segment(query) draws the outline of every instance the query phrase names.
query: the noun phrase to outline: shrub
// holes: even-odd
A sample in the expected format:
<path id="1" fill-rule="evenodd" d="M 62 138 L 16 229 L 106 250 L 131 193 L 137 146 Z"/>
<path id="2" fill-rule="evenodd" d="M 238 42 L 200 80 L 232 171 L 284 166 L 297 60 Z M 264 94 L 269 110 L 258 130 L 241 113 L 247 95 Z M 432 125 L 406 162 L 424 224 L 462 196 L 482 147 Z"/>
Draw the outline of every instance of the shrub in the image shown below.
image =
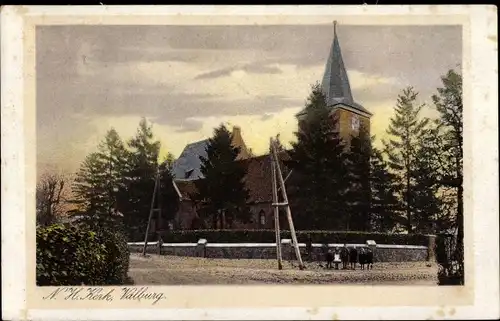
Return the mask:
<path id="1" fill-rule="evenodd" d="M 84 224 L 72 225 L 64 225 L 59 224 L 37 229 L 37 285 L 115 285 L 128 283 L 129 252 L 125 238 L 121 232 L 107 228 L 92 228 Z"/>
<path id="2" fill-rule="evenodd" d="M 363 244 L 368 240 L 373 240 L 379 244 L 423 245 L 428 245 L 428 236 L 421 234 L 400 234 L 378 233 L 347 231 L 349 232 L 339 231 L 296 231 L 298 241 L 304 243 L 308 240 L 310 234 L 313 243 L 359 243 Z M 179 231 L 170 231 L 163 234 L 162 238 L 164 242 L 172 243 L 181 242 L 197 242 L 200 238 L 204 238 L 213 243 L 233 243 L 237 242 L 262 243 L 270 243 L 275 242 L 275 230 L 181 230 Z M 291 238 L 290 232 L 284 229 L 281 233 L 281 238 Z"/>
<path id="3" fill-rule="evenodd" d="M 41 227 L 37 228 L 36 238 L 37 242 L 36 253 L 36 273 L 37 285 L 99 285 L 105 283 L 104 273 L 106 262 L 105 263 L 106 254 L 104 245 L 99 243 L 99 240 L 95 232 L 81 229 L 75 226 L 57 224 L 46 227 Z"/>
<path id="4" fill-rule="evenodd" d="M 113 285 L 117 285 L 126 283 L 128 278 L 128 274 L 130 255 L 126 238 L 122 232 L 118 231 L 114 231 L 104 228 L 99 228 L 97 232 L 97 236 L 105 247 L 106 257 L 106 263 L 105 274 L 106 284 Z"/>
<path id="5" fill-rule="evenodd" d="M 439 285 L 464 285 L 464 264 L 462 252 L 463 248 L 461 248 L 457 241 L 458 241 L 457 237 L 451 234 L 438 234 L 436 240 L 436 245 L 435 249 L 437 262 L 439 265 L 438 277 Z"/>

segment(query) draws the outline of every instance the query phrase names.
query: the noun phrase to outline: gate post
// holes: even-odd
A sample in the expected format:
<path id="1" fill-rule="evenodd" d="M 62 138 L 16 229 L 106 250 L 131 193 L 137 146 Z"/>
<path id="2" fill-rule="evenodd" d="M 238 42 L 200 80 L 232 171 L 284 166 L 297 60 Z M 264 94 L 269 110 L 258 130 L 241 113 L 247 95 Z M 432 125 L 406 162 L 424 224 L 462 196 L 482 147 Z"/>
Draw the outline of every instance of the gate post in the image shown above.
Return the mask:
<path id="1" fill-rule="evenodd" d="M 428 253 L 427 257 L 427 261 L 436 261 L 436 255 L 435 251 L 436 243 L 436 235 L 427 235 L 428 237 L 428 246 L 427 253 Z"/>
<path id="2" fill-rule="evenodd" d="M 206 248 L 207 240 L 205 239 L 199 239 L 196 246 L 196 256 L 199 257 L 205 258 L 206 256 Z"/>

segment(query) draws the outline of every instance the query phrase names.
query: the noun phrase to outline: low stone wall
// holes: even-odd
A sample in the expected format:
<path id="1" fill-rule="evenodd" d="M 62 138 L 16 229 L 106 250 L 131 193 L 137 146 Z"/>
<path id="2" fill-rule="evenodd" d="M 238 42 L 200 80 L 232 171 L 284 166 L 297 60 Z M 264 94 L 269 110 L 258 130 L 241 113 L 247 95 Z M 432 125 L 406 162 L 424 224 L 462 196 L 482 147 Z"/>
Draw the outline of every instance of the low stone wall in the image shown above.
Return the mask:
<path id="1" fill-rule="evenodd" d="M 204 257 L 203 253 L 200 253 L 197 243 L 166 243 L 161 246 L 161 250 L 160 254 L 163 255 L 186 256 L 189 257 L 200 257 L 198 256 Z"/>
<path id="2" fill-rule="evenodd" d="M 128 243 L 128 247 L 130 251 L 130 252 L 137 253 L 142 253 L 143 251 L 144 246 L 144 242 L 136 242 L 132 243 Z M 146 252 L 149 253 L 157 253 L 158 243 L 159 242 L 148 242 L 146 248 Z"/>
<path id="3" fill-rule="evenodd" d="M 269 259 L 276 258 L 276 245 L 271 243 L 246 243 L 248 244 L 240 243 L 208 243 L 206 246 L 206 257 L 213 258 L 228 258 L 251 259 Z"/>
<path id="4" fill-rule="evenodd" d="M 426 261 L 432 259 L 426 246 L 402 245 L 391 245 L 379 244 L 376 248 L 374 254 L 374 260 L 380 262 L 394 262 L 417 261 Z"/>
<path id="5" fill-rule="evenodd" d="M 148 242 L 146 252 L 156 254 L 195 257 L 239 259 L 276 259 L 276 243 L 209 243 L 205 242 L 195 243 L 168 243 Z M 396 262 L 433 260 L 433 251 L 429 251 L 427 246 L 377 244 L 373 249 L 375 262 Z M 295 250 L 287 240 L 283 240 L 282 249 L 282 256 L 283 260 L 296 260 Z M 313 261 L 324 261 L 325 248 L 323 244 L 312 244 L 312 254 L 310 259 Z M 129 243 L 130 252 L 142 252 L 144 243 Z M 299 246 L 302 258 L 305 261 L 309 259 L 306 254 L 306 245 L 299 242 Z M 328 244 L 328 248 L 342 247 L 344 244 Z M 347 244 L 348 248 L 354 246 L 359 247 L 366 246 L 366 244 Z"/>

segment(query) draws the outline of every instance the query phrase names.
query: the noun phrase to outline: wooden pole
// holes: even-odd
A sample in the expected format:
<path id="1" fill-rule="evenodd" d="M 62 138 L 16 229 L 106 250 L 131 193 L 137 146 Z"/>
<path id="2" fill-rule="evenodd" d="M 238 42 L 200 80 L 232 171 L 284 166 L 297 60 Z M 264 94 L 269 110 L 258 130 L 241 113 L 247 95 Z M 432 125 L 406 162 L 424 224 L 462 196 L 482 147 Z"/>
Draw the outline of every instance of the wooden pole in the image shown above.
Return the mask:
<path id="1" fill-rule="evenodd" d="M 276 165 L 278 173 L 278 178 L 280 183 L 282 196 L 284 205 L 286 203 L 286 208 L 287 218 L 289 223 L 293 244 L 297 258 L 299 262 L 299 269 L 302 270 L 304 269 L 304 265 L 302 260 L 298 243 L 295 231 L 292 217 L 290 208 L 287 197 L 286 192 L 284 181 L 281 170 L 277 155 L 275 146 L 273 141 L 271 141 L 272 147 L 272 151 L 274 159 L 274 162 Z"/>
<path id="2" fill-rule="evenodd" d="M 282 265 L 281 242 L 280 236 L 279 215 L 279 208 L 277 204 L 278 202 L 277 182 L 276 179 L 276 167 L 274 158 L 270 154 L 271 158 L 272 184 L 272 194 L 273 192 L 272 198 L 274 214 L 275 228 L 276 249 L 278 264 L 278 269 L 282 271 Z M 271 145 L 272 143 L 272 137 L 271 139 Z"/>
<path id="3" fill-rule="evenodd" d="M 290 176 L 293 171 L 292 169 L 284 179 L 285 184 L 286 182 Z M 281 191 L 281 187 L 278 187 L 278 192 Z"/>
<path id="4" fill-rule="evenodd" d="M 159 173 L 158 170 L 155 178 L 155 182 L 151 204 L 149 216 L 148 223 L 146 231 L 145 236 L 143 251 L 143 256 L 147 255 L 146 254 L 147 242 L 151 221 L 153 215 L 154 209 L 154 204 L 159 181 Z"/>

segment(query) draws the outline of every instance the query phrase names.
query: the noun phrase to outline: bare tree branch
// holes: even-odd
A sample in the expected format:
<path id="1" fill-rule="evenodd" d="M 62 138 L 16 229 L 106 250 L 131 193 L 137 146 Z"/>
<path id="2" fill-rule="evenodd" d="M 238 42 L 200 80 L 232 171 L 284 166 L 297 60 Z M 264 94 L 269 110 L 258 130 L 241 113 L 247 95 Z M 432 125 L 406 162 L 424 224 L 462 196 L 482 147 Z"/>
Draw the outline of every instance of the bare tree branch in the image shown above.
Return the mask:
<path id="1" fill-rule="evenodd" d="M 47 173 L 42 176 L 36 186 L 36 206 L 37 214 L 36 216 L 38 225 L 49 225 L 58 221 L 63 213 L 62 214 L 63 197 L 65 190 L 65 184 L 66 178 L 63 174 Z"/>

